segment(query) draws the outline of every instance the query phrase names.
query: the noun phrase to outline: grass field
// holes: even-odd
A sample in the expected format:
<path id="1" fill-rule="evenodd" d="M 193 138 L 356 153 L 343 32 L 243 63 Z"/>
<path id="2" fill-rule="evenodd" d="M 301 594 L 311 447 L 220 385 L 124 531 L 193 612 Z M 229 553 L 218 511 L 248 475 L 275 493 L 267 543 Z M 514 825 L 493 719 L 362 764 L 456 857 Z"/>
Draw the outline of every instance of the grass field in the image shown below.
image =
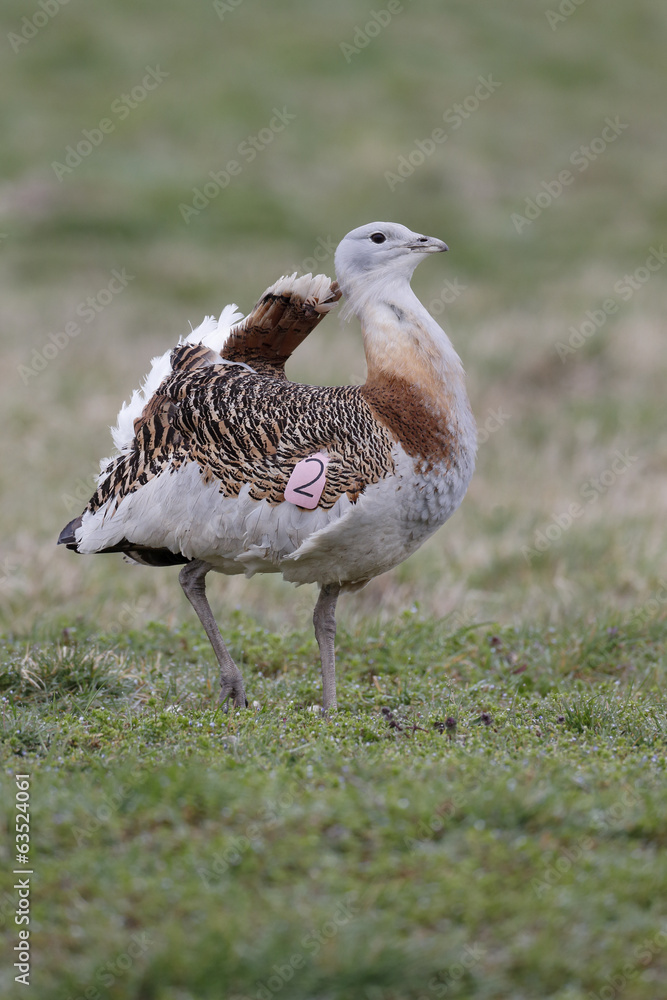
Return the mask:
<path id="1" fill-rule="evenodd" d="M 571 4 L 515 0 L 499 9 L 475 1 L 365 4 L 290 1 L 270 7 L 246 0 L 202 4 L 7 0 L 0 11 L 2 142 L 0 149 L 1 494 L 0 607 L 3 767 L 2 995 L 30 993 L 14 980 L 14 775 L 30 776 L 32 995 L 45 1000 L 188 1000 L 201 997 L 392 998 L 432 997 L 660 1000 L 667 992 L 665 697 L 667 437 L 665 403 L 665 29 L 659 0 Z M 211 599 L 256 705 L 249 713 L 216 714 L 214 660 L 171 571 L 128 566 L 118 557 L 84 560 L 53 546 L 59 530 L 88 500 L 99 459 L 112 451 L 108 428 L 155 355 L 231 300 L 245 311 L 282 271 L 333 270 L 333 247 L 350 228 L 375 219 L 394 220 L 447 241 L 451 252 L 418 268 L 414 289 L 448 331 L 466 366 L 481 441 L 477 473 L 453 521 L 401 567 L 339 603 L 339 714 L 328 723 L 310 709 L 320 699 L 316 651 L 310 625 L 314 593 L 270 578 L 212 580 Z M 323 383 L 360 382 L 365 376 L 359 331 L 333 314 L 290 362 L 292 378 Z"/>
<path id="2" fill-rule="evenodd" d="M 666 730 L 664 623 L 601 624 L 583 629 L 457 628 L 408 613 L 393 626 L 367 625 L 341 634 L 340 710 L 329 724 L 310 708 L 318 699 L 315 641 L 298 630 L 278 637 L 238 613 L 228 629 L 233 654 L 252 674 L 253 711 L 224 716 L 212 710 L 216 674 L 197 628 L 187 625 L 173 631 L 157 625 L 121 636 L 95 633 L 35 644 L 7 643 L 2 716 L 8 763 L 4 803 L 9 804 L 13 771 L 31 774 L 34 975 L 40 998 L 116 998 L 365 997 L 381 1000 L 418 997 L 558 998 L 562 1000 L 618 996 L 656 1000 L 667 981 L 665 738 Z M 9 931 L 16 903 L 10 888 L 0 904 Z M 5 972 L 3 995 L 20 993 Z"/>

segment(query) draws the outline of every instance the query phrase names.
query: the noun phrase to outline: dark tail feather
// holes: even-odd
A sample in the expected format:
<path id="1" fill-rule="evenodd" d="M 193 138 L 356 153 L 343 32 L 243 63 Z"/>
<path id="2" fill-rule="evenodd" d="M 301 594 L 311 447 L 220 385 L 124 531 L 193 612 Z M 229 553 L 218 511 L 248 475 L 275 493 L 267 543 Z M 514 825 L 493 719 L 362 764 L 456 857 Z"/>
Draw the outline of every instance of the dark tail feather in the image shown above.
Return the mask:
<path id="1" fill-rule="evenodd" d="M 77 543 L 75 535 L 77 529 L 81 526 L 82 520 L 82 515 L 80 515 L 68 523 L 62 530 L 58 538 L 57 544 L 64 544 L 69 550 L 78 551 Z"/>
<path id="2" fill-rule="evenodd" d="M 188 563 L 190 559 L 165 548 L 152 548 L 133 545 L 124 538 L 119 543 L 106 549 L 98 550 L 103 553 L 122 553 L 142 564 L 150 566 L 161 567 Z M 77 530 L 81 526 L 83 514 L 67 524 L 60 533 L 57 544 L 64 544 L 69 549 L 78 552 L 78 547 L 75 535 Z"/>

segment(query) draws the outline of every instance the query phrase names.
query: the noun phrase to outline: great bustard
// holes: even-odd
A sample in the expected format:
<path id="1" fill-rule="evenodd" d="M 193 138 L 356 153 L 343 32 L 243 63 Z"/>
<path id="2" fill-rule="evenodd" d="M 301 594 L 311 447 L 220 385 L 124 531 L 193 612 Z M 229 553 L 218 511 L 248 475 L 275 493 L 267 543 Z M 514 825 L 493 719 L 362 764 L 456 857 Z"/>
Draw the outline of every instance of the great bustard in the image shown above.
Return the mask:
<path id="1" fill-rule="evenodd" d="M 448 249 L 442 241 L 417 234 L 398 224 L 377 222 L 353 230 L 340 242 L 334 259 L 338 283 L 323 276 L 283 277 L 269 288 L 244 321 L 232 305 L 224 310 L 218 322 L 210 318 L 173 349 L 155 360 L 143 386 L 121 410 L 113 436 L 118 453 L 102 462 L 98 487 L 83 513 L 64 528 L 58 541 L 81 553 L 121 552 L 148 566 L 184 565 L 179 579 L 205 630 L 220 665 L 220 702 L 231 696 L 235 707 L 247 705 L 243 678 L 224 643 L 205 594 L 205 576 L 211 569 L 225 574 L 278 572 L 293 583 L 318 583 L 320 590 L 312 619 L 321 656 L 324 711 L 336 708 L 335 659 L 335 607 L 339 592 L 354 590 L 403 561 L 459 507 L 474 469 L 476 431 L 464 384 L 464 369 L 449 339 L 413 293 L 409 279 L 424 255 Z M 308 386 L 288 381 L 283 367 L 293 351 L 339 300 L 342 292 L 346 299 L 345 313 L 359 316 L 369 374 L 365 385 L 338 387 Z"/>

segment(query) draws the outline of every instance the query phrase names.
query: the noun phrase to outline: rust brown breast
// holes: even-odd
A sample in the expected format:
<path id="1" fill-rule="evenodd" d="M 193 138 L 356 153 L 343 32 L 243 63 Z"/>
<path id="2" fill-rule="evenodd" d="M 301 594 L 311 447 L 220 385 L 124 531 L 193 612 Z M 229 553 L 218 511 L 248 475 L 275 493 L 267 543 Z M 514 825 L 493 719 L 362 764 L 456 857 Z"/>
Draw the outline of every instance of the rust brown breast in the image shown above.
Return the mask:
<path id="1" fill-rule="evenodd" d="M 362 395 L 377 418 L 387 427 L 409 455 L 417 459 L 425 459 L 430 464 L 443 463 L 447 468 L 459 450 L 457 424 L 452 408 L 445 395 L 438 399 L 433 399 L 416 386 L 399 376 L 395 375 L 369 381 L 360 390 Z"/>

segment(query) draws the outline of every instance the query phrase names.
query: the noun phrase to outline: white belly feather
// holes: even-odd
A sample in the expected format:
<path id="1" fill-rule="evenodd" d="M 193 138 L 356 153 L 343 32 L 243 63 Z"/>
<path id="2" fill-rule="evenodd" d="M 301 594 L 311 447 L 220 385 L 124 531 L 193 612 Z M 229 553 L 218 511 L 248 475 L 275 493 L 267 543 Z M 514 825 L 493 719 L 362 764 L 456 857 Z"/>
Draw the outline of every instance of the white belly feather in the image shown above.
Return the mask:
<path id="1" fill-rule="evenodd" d="M 395 473 L 367 487 L 355 504 L 343 494 L 330 509 L 305 510 L 288 502 L 274 504 L 250 498 L 247 484 L 236 497 L 223 497 L 216 481 L 205 482 L 195 462 L 188 463 L 173 472 L 164 471 L 124 498 L 112 514 L 107 505 L 94 513 L 85 512 L 77 536 L 79 553 L 91 553 L 117 545 L 125 539 L 133 545 L 168 549 L 189 559 L 202 559 L 225 574 L 268 572 L 281 572 L 286 580 L 296 583 L 357 583 L 389 570 L 408 556 L 457 509 L 465 493 L 472 469 L 415 473 L 413 460 L 399 444 L 394 447 Z"/>

